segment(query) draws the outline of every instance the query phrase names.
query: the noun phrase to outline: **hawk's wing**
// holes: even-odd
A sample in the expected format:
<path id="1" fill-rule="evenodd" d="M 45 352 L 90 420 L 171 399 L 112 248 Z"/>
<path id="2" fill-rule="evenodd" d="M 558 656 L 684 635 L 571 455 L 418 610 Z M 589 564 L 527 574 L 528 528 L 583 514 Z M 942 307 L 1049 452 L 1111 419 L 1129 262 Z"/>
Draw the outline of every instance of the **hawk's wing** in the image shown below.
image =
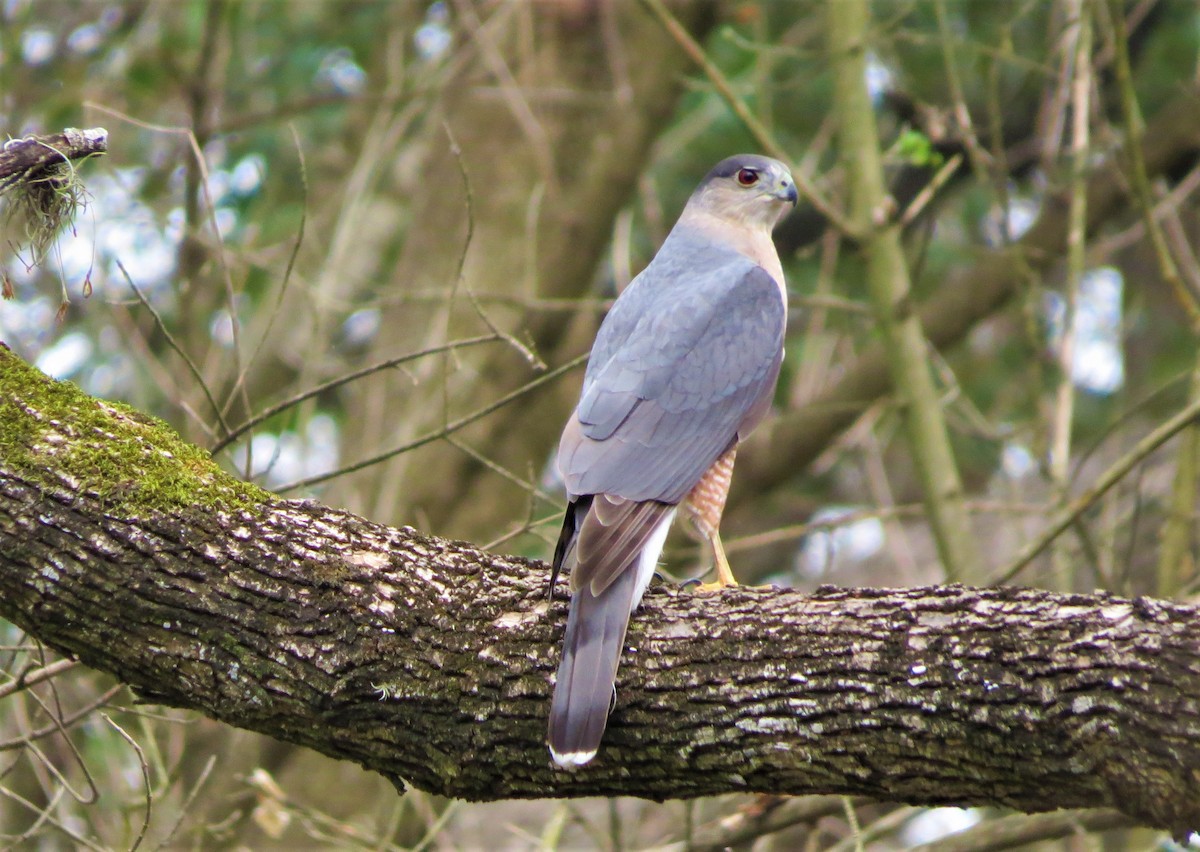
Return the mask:
<path id="1" fill-rule="evenodd" d="M 580 402 L 560 441 L 557 463 L 572 496 L 597 495 L 575 531 L 574 589 L 588 583 L 598 595 L 638 552 L 670 506 L 680 502 L 722 453 L 760 416 L 769 400 L 780 366 L 786 311 L 778 283 L 764 269 L 731 251 L 685 276 L 663 264 L 651 264 L 605 320 L 595 343 Z"/>

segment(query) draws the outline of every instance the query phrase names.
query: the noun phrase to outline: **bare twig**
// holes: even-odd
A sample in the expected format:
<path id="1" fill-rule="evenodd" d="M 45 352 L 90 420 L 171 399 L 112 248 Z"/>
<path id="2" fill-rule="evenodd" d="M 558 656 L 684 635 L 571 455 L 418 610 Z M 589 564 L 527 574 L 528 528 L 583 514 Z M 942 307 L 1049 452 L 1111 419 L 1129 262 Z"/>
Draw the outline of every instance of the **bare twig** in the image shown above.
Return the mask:
<path id="1" fill-rule="evenodd" d="M 557 499 L 540 489 L 535 482 L 524 479 L 453 436 L 449 435 L 445 438 L 449 444 L 498 475 L 516 485 L 525 491 L 548 502 Z"/>
<path id="2" fill-rule="evenodd" d="M 0 700 L 14 693 L 28 688 L 38 683 L 54 677 L 77 666 L 78 662 L 73 660 L 63 659 L 54 662 L 28 673 L 21 674 L 12 683 L 0 685 Z"/>
<path id="3" fill-rule="evenodd" d="M 465 280 L 463 273 L 466 259 L 474 234 L 474 199 L 470 179 L 463 160 L 462 151 L 448 124 L 443 123 L 443 128 L 450 142 L 450 149 L 463 181 L 467 219 L 467 231 L 463 246 L 459 256 L 457 272 L 449 297 L 451 301 L 459 285 L 463 288 L 472 307 L 480 319 L 494 335 L 501 338 L 516 350 L 528 364 L 538 371 L 546 369 L 545 363 L 534 351 L 510 334 L 501 330 L 489 317 Z M 447 333 L 449 330 L 450 315 L 447 311 Z"/>
<path id="4" fill-rule="evenodd" d="M 956 154 L 948 159 L 933 177 L 922 189 L 904 211 L 899 220 L 902 227 L 906 227 L 914 221 L 935 196 L 942 187 L 957 171 L 962 162 L 962 154 Z"/>
<path id="5" fill-rule="evenodd" d="M 301 211 L 295 240 L 287 262 L 274 307 L 270 313 L 265 327 L 254 350 L 239 372 L 235 387 L 244 385 L 248 373 L 260 354 L 269 336 L 289 288 L 295 264 L 304 238 L 308 214 L 307 209 L 309 193 L 308 175 L 302 146 L 294 124 L 289 124 L 289 128 L 298 157 L 301 188 Z M 234 393 L 232 389 L 224 405 L 226 412 L 234 400 Z M 231 440 L 227 435 L 225 441 Z"/>
<path id="6" fill-rule="evenodd" d="M 513 391 L 492 403 L 447 424 L 442 428 L 432 431 L 382 453 L 326 473 L 293 482 L 276 489 L 278 493 L 285 493 L 317 484 L 379 463 L 393 457 L 433 442 L 453 433 L 524 396 L 530 392 L 558 378 L 583 364 L 589 356 L 585 353 Z"/>
<path id="7" fill-rule="evenodd" d="M 524 90 L 510 68 L 502 51 L 498 48 L 488 23 L 482 22 L 476 13 L 474 3 L 456 2 L 455 6 L 473 41 L 478 46 L 480 58 L 499 83 L 506 105 L 536 154 L 536 162 L 543 181 L 548 187 L 557 188 L 557 182 L 554 172 L 554 155 L 545 129 L 532 110 Z M 515 7 L 500 5 L 496 10 L 496 15 L 508 15 Z"/>
<path id="8" fill-rule="evenodd" d="M 893 832 L 921 811 L 917 807 L 900 807 L 885 814 L 861 829 L 852 823 L 854 830 L 853 835 L 828 848 L 827 852 L 849 852 L 853 850 L 860 852 L 873 847 L 873 841 Z M 853 815 L 853 807 L 847 804 L 847 814 Z M 843 797 L 848 804 L 851 800 L 847 797 Z"/>
<path id="9" fill-rule="evenodd" d="M 4 837 L 6 841 L 13 841 L 13 848 L 19 848 L 22 841 L 32 838 L 43 824 L 49 824 L 65 834 L 81 848 L 86 848 L 98 852 L 107 852 L 104 848 L 68 826 L 65 821 L 52 816 L 52 812 L 57 806 L 65 791 L 63 787 L 57 788 L 50 802 L 40 806 L 4 786 L 0 786 L 0 796 L 15 802 L 39 815 L 35 823 L 19 835 L 14 837 Z"/>
<path id="10" fill-rule="evenodd" d="M 236 372 L 241 373 L 237 321 L 232 280 L 229 264 L 225 253 L 216 218 L 216 205 L 211 195 L 208 168 L 201 146 L 193 128 L 161 125 L 140 120 L 120 111 L 95 102 L 85 101 L 84 105 L 139 127 L 156 132 L 181 136 L 187 140 L 199 178 L 199 186 L 208 210 L 208 219 L 217 247 L 217 258 L 226 292 L 234 337 L 234 350 L 238 368 Z M 222 427 L 226 428 L 222 409 L 217 409 L 211 394 L 189 360 L 191 367 L 214 408 Z M 128 280 L 129 276 L 122 266 L 122 271 Z M 175 348 L 182 356 L 182 349 Z M 162 319 L 156 316 L 160 324 Z"/>
<path id="11" fill-rule="evenodd" d="M 499 336 L 490 334 L 451 342 L 427 348 L 383 361 L 330 380 L 269 407 L 226 433 L 209 451 L 215 453 L 225 448 L 251 429 L 282 412 L 307 400 L 374 373 L 395 367 L 407 362 L 458 348 L 464 348 L 499 340 Z"/>
<path id="12" fill-rule="evenodd" d="M 125 688 L 123 684 L 119 684 L 107 690 L 95 699 L 73 713 L 60 718 L 56 717 L 55 722 L 19 737 L 0 741 L 0 752 L 23 748 L 28 742 L 38 740 L 57 732 L 63 732 L 79 721 L 89 716 L 92 712 L 108 703 L 118 692 Z"/>
<path id="13" fill-rule="evenodd" d="M 129 848 L 133 852 L 139 848 L 147 832 L 150 822 L 153 804 L 152 788 L 148 765 L 144 752 L 138 743 L 119 725 L 107 713 L 100 713 L 101 717 L 113 727 L 116 731 L 134 750 L 137 755 L 143 781 L 145 793 L 145 812 L 142 825 L 136 838 Z"/>
<path id="14" fill-rule="evenodd" d="M 1110 0 L 1107 9 L 1113 36 L 1111 40 L 1115 53 L 1115 68 L 1122 113 L 1128 140 L 1127 155 L 1133 192 L 1162 277 L 1175 295 L 1180 307 L 1184 310 L 1193 329 L 1200 329 L 1200 307 L 1195 296 L 1185 286 L 1154 211 L 1154 205 L 1142 147 L 1145 125 L 1134 88 L 1128 53 L 1128 34 L 1125 23 L 1123 6 Z"/>
<path id="15" fill-rule="evenodd" d="M 714 63 L 709 60 L 703 49 L 663 4 L 662 0 L 641 0 L 686 54 L 696 63 L 734 113 L 767 154 L 784 162 L 791 162 L 790 157 L 765 126 L 749 109 L 734 91 L 731 83 Z M 801 169 L 794 169 L 793 175 L 797 188 L 814 207 L 848 238 L 856 239 L 861 236 L 861 229 L 827 200 Z"/>
<path id="16" fill-rule="evenodd" d="M 958 39 L 950 30 L 945 0 L 938 0 L 933 4 L 938 27 L 939 41 L 942 47 L 943 63 L 952 98 L 955 119 L 958 125 L 959 135 L 970 157 L 970 163 L 978 181 L 981 186 L 987 186 L 988 162 L 990 158 L 979 142 L 967 104 L 955 54 L 955 44 Z"/>
<path id="17" fill-rule="evenodd" d="M 217 761 L 216 755 L 212 755 L 206 762 L 197 779 L 179 807 L 177 819 L 165 835 L 160 843 L 156 848 L 156 852 L 167 847 L 187 816 L 192 813 L 191 806 L 199 794 L 209 777 Z"/>
<path id="18" fill-rule="evenodd" d="M 991 579 L 990 584 L 995 585 L 1010 581 L 1083 513 L 1136 466 L 1159 447 L 1179 432 L 1200 419 L 1200 399 L 1194 399 L 1189 405 L 1142 439 L 1127 453 L 1113 465 L 1088 489 L 1057 513 L 1045 531 L 1033 542 L 1028 545 L 1006 568 Z"/>
<path id="19" fill-rule="evenodd" d="M 719 819 L 716 825 L 702 828 L 686 847 L 691 852 L 719 852 L 731 847 L 736 848 L 762 837 L 805 823 L 816 823 L 819 819 L 839 813 L 844 809 L 844 796 L 808 796 L 789 798 L 773 796 L 760 796 L 758 802 L 741 810 L 736 814 Z M 856 806 L 868 803 L 869 799 L 851 798 L 851 802 Z M 676 852 L 678 846 L 670 846 L 670 852 Z"/>
<path id="20" fill-rule="evenodd" d="M 1087 213 L 1087 180 L 1090 137 L 1090 112 L 1092 33 L 1090 9 L 1086 0 L 1073 0 L 1068 4 L 1071 19 L 1067 42 L 1067 55 L 1071 61 L 1070 83 L 1071 123 L 1071 175 L 1068 220 L 1066 281 L 1057 356 L 1059 367 L 1050 424 L 1049 478 L 1063 504 L 1067 499 L 1070 468 L 1071 441 L 1075 406 L 1076 320 L 1085 264 Z M 1054 555 L 1056 567 L 1064 572 L 1069 556 L 1060 548 L 1056 548 Z"/>
<path id="21" fill-rule="evenodd" d="M 1127 816 L 1108 809 L 1073 809 L 1030 815 L 1015 815 L 987 821 L 942 839 L 916 847 L 912 852 L 995 852 L 1042 841 L 1065 838 L 1080 834 L 1128 827 L 1134 824 Z"/>
<path id="22" fill-rule="evenodd" d="M 221 409 L 195 363 L 187 354 L 165 323 L 162 317 L 137 286 L 121 261 L 117 258 L 116 263 L 126 281 L 141 303 L 150 313 L 170 346 L 182 359 L 198 385 L 203 392 L 221 427 L 223 432 L 228 433 L 229 428 Z"/>
<path id="23" fill-rule="evenodd" d="M 1161 226 L 1156 216 L 1142 149 L 1144 125 L 1132 80 L 1123 5 L 1111 1 L 1106 9 L 1111 27 L 1116 73 L 1126 131 L 1130 141 L 1129 156 L 1134 194 L 1157 261 L 1160 275 L 1174 294 L 1193 331 L 1200 330 L 1200 308 L 1194 287 L 1189 288 L 1172 253 L 1171 244 L 1177 246 L 1181 256 L 1190 262 L 1185 266 L 1195 278 L 1195 258 L 1187 239 L 1183 239 L 1176 206 L 1167 209 L 1166 228 Z M 1185 581 L 1188 555 L 1194 533 L 1193 513 L 1196 503 L 1197 470 L 1200 465 L 1200 431 L 1193 427 L 1182 434 L 1177 456 L 1172 491 L 1163 528 L 1157 566 L 1157 591 L 1166 596 L 1177 594 Z M 1192 399 L 1200 398 L 1200 359 L 1195 364 L 1189 395 Z M 1173 234 L 1170 244 L 1166 232 Z"/>

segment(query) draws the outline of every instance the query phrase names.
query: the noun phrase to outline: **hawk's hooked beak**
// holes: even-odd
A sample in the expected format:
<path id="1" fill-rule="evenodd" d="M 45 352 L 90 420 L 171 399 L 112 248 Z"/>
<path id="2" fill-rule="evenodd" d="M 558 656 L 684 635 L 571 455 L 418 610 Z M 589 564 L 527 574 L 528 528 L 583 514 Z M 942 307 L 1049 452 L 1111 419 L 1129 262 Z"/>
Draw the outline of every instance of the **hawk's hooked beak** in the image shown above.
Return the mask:
<path id="1" fill-rule="evenodd" d="M 794 182 L 790 176 L 783 176 L 778 181 L 773 196 L 778 199 L 790 203 L 793 207 L 797 204 L 798 198 L 798 194 Z"/>

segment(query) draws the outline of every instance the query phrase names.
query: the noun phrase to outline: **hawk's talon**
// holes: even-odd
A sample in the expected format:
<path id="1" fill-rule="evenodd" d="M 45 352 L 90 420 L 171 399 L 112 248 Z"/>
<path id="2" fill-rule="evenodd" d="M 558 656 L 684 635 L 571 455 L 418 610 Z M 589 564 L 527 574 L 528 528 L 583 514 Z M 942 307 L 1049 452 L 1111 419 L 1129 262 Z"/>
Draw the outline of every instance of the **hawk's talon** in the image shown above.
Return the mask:
<path id="1" fill-rule="evenodd" d="M 717 592 L 732 588 L 754 590 L 770 591 L 779 589 L 780 587 L 774 584 L 752 585 L 747 585 L 735 582 L 731 584 L 723 584 L 719 581 L 707 583 L 700 582 L 698 578 L 694 578 L 686 582 L 684 586 L 694 584 L 696 587 L 695 592 L 701 594 Z"/>
<path id="2" fill-rule="evenodd" d="M 739 586 L 730 567 L 720 539 L 719 531 L 714 530 L 709 537 L 709 542 L 712 548 L 717 576 L 715 581 L 706 583 L 697 578 L 693 578 L 683 584 L 683 588 L 693 583 L 697 586 L 696 591 L 700 593 L 709 593 Z"/>
<path id="3" fill-rule="evenodd" d="M 708 593 L 720 591 L 729 588 L 774 589 L 775 585 L 769 584 L 758 586 L 742 586 L 734 577 L 720 539 L 719 531 L 714 531 L 710 539 L 713 551 L 717 577 L 715 581 L 708 583 L 701 583 L 697 577 L 685 584 L 692 583 L 697 583 L 697 593 Z"/>
<path id="4" fill-rule="evenodd" d="M 704 594 L 722 591 L 729 588 L 736 588 L 741 586 L 737 583 L 724 583 L 719 580 L 708 583 L 697 582 L 697 587 L 696 592 Z"/>

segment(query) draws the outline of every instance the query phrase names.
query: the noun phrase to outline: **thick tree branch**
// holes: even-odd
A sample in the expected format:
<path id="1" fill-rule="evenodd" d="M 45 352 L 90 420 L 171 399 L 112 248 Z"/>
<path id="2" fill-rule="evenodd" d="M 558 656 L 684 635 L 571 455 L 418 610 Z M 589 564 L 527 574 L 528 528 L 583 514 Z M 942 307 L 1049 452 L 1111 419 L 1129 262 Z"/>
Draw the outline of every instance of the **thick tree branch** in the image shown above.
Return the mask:
<path id="1" fill-rule="evenodd" d="M 848 793 L 916 803 L 996 804 L 1024 810 L 1107 806 L 1147 824 L 1184 832 L 1200 825 L 1200 610 L 1163 601 L 1005 589 L 820 590 L 816 595 L 745 589 L 703 596 L 668 587 L 653 588 L 630 630 L 614 717 L 598 761 L 577 774 L 554 771 L 543 744 L 545 717 L 565 612 L 563 598 L 545 602 L 546 566 L 376 524 L 314 503 L 279 500 L 230 478 L 158 423 L 51 381 L 0 348 L 0 613 L 48 644 L 128 683 L 148 698 L 357 762 L 395 781 L 465 799 L 623 794 L 662 799 L 742 791 Z"/>

